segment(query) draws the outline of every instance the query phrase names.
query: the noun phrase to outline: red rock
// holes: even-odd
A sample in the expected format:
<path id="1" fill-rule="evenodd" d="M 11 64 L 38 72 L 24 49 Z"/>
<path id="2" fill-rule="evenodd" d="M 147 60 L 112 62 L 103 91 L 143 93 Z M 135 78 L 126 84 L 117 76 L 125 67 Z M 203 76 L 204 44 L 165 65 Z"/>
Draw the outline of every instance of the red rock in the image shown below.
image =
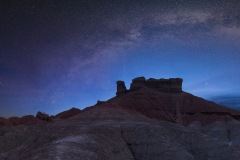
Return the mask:
<path id="1" fill-rule="evenodd" d="M 141 86 L 140 88 L 131 90 L 125 93 L 125 85 L 118 88 L 125 83 L 121 81 L 117 83 L 117 92 L 123 89 L 124 93 L 119 96 L 114 97 L 103 103 L 99 103 L 95 105 L 82 110 L 75 108 L 62 112 L 51 118 L 57 119 L 80 119 L 84 121 L 111 120 L 116 120 L 123 121 L 121 120 L 153 121 L 157 120 L 164 121 L 168 121 L 185 125 L 187 125 L 194 121 L 198 121 L 203 124 L 207 124 L 217 120 L 226 121 L 234 119 L 239 119 L 240 115 L 240 112 L 229 108 L 218 105 L 214 103 L 185 92 L 179 92 L 181 89 L 182 79 L 178 78 L 174 79 L 150 79 L 146 81 L 144 77 L 140 77 L 133 80 L 133 83 Z M 8 119 L 0 118 L 0 126 L 13 126 L 25 124 L 41 124 L 46 123 L 32 116 L 25 116 L 21 118 L 13 117 Z M 175 91 L 165 92 L 158 88 L 160 83 L 162 88 L 165 84 Z"/>
<path id="2" fill-rule="evenodd" d="M 118 81 L 116 82 L 117 84 L 117 90 L 116 95 L 119 96 L 123 95 L 127 93 L 127 91 L 124 81 Z"/>
<path id="3" fill-rule="evenodd" d="M 73 108 L 71 109 L 60 113 L 53 117 L 56 118 L 63 119 L 67 119 L 68 118 L 76 115 L 82 112 L 81 111 L 81 110 L 77 108 Z"/>

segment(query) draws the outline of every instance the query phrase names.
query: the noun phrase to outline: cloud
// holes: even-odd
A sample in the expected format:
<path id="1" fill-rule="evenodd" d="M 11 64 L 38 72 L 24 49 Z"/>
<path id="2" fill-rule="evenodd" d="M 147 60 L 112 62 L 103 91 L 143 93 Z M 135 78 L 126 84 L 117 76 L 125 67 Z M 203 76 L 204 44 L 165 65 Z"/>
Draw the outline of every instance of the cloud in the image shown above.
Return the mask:
<path id="1" fill-rule="evenodd" d="M 140 39 L 142 35 L 139 30 L 140 29 L 135 29 L 131 30 L 129 35 L 129 39 L 133 41 L 136 41 Z"/>
<path id="2" fill-rule="evenodd" d="M 219 34 L 226 37 L 227 38 L 234 41 L 234 40 L 238 40 L 239 43 L 240 37 L 240 25 L 234 25 L 232 26 L 217 26 L 215 32 L 217 34 Z"/>
<path id="3" fill-rule="evenodd" d="M 151 17 L 153 22 L 156 26 L 171 25 L 176 25 L 176 26 L 188 24 L 194 25 L 195 24 L 201 23 L 205 23 L 209 21 L 209 20 L 213 20 L 216 19 L 216 16 L 211 13 L 212 12 L 197 10 L 199 11 L 193 11 L 189 10 L 187 11 L 183 11 L 177 12 L 171 13 L 173 12 L 165 13 L 153 13 Z"/>

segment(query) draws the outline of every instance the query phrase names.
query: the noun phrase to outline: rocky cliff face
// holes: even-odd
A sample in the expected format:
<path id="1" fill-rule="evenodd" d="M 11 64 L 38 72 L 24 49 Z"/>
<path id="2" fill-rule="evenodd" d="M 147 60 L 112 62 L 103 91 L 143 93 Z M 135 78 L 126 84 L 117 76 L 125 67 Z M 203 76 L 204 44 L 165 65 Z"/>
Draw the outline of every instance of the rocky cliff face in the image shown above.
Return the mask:
<path id="1" fill-rule="evenodd" d="M 151 78 L 146 80 L 146 78 L 144 77 L 138 77 L 133 79 L 131 84 L 130 86 L 130 90 L 127 90 L 125 85 L 124 82 L 125 81 L 117 81 L 117 91 L 116 95 L 119 96 L 126 94 L 126 93 L 135 91 L 140 89 L 144 87 L 146 87 L 157 90 L 161 92 L 172 93 L 181 93 L 182 91 L 182 83 L 184 81 L 180 78 L 174 78 L 166 79 L 160 78 L 162 79 L 157 79 Z"/>
<path id="2" fill-rule="evenodd" d="M 117 90 L 116 95 L 119 96 L 123 95 L 127 93 L 127 88 L 126 90 L 125 82 L 123 81 L 118 81 L 116 82 L 117 84 Z"/>
<path id="3" fill-rule="evenodd" d="M 180 78 L 161 79 L 157 79 L 151 78 L 147 80 L 147 87 L 155 89 L 159 90 L 158 91 L 170 93 L 181 93 L 182 91 L 182 84 L 183 80 Z"/>

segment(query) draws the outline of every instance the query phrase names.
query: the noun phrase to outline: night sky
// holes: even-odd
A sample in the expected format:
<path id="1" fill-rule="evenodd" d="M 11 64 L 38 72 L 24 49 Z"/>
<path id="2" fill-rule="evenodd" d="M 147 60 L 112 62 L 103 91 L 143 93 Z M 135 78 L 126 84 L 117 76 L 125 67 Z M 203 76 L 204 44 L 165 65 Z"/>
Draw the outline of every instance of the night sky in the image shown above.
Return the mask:
<path id="1" fill-rule="evenodd" d="M 35 115 L 38 110 L 52 115 L 74 107 L 83 108 L 95 104 L 97 100 L 106 100 L 116 95 L 116 80 L 124 80 L 128 89 L 132 79 L 139 76 L 158 78 L 180 77 L 184 79 L 183 90 L 212 101 L 235 108 L 240 110 L 240 0 L 203 0 L 199 1 L 183 0 L 0 0 L 0 116 L 6 117 L 13 116 L 21 116 L 31 114 Z"/>

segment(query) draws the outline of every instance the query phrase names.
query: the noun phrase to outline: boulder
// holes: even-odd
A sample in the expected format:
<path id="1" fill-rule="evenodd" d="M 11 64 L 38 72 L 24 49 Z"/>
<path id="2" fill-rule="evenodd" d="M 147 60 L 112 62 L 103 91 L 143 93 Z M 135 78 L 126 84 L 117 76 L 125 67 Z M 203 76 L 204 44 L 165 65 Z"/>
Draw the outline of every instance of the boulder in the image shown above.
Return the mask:
<path id="1" fill-rule="evenodd" d="M 40 112 L 37 112 L 36 117 L 37 118 L 41 120 L 48 121 L 50 121 L 51 120 L 48 114 Z"/>

